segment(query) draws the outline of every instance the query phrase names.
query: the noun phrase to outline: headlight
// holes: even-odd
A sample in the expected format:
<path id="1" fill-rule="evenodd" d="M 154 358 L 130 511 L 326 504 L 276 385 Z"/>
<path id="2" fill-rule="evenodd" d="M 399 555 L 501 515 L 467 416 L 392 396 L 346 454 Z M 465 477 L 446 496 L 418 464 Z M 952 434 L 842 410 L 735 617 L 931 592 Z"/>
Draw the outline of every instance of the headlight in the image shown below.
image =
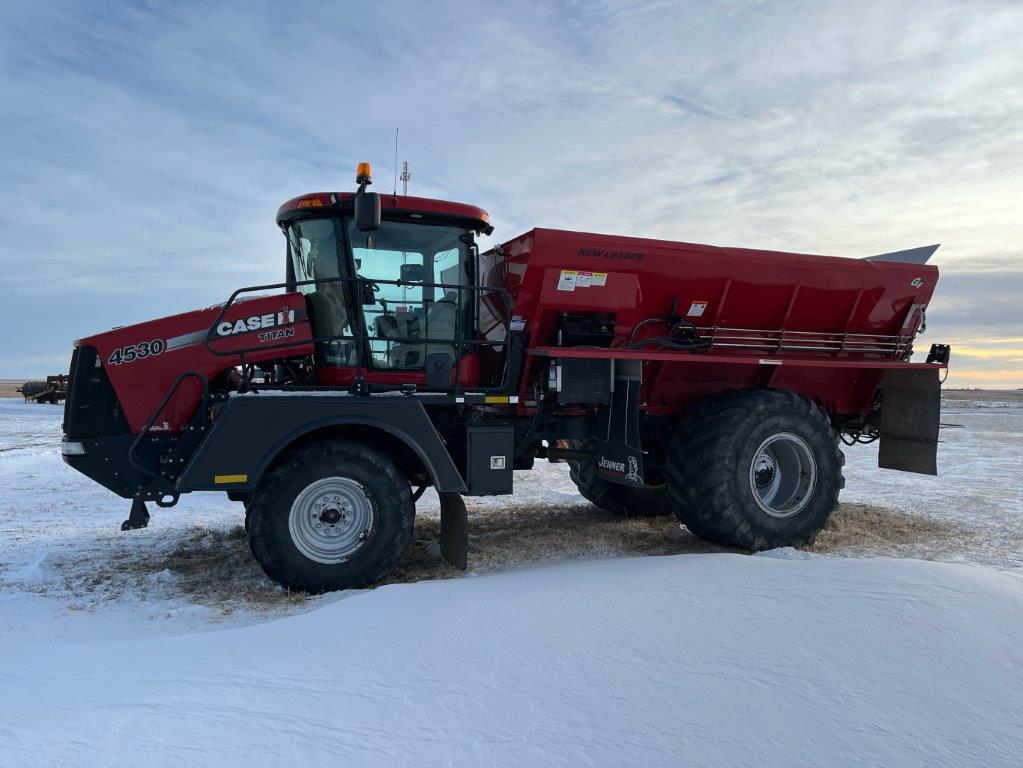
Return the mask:
<path id="1" fill-rule="evenodd" d="M 61 453 L 65 456 L 79 456 L 87 454 L 83 443 L 63 440 L 61 446 Z"/>

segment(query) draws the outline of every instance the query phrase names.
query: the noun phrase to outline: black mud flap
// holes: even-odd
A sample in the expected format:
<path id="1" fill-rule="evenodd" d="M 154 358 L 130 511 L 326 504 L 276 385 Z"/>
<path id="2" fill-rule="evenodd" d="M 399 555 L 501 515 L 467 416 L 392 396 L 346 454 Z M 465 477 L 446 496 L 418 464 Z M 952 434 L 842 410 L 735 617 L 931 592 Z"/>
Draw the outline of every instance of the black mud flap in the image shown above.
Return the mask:
<path id="1" fill-rule="evenodd" d="M 936 457 L 939 429 L 941 399 L 939 373 L 937 369 L 930 368 L 919 370 L 904 369 L 886 371 L 883 383 L 878 466 L 882 468 L 932 475 L 937 475 Z"/>
<path id="2" fill-rule="evenodd" d="M 454 567 L 464 571 L 467 567 L 468 535 L 467 510 L 461 495 L 453 492 L 442 492 L 438 494 L 440 500 L 441 516 L 440 548 L 442 556 L 446 562 Z"/>
<path id="3" fill-rule="evenodd" d="M 596 430 L 598 457 L 597 463 L 598 473 L 601 478 L 624 485 L 642 488 L 645 482 L 640 432 L 640 411 L 639 407 L 642 361 L 630 361 L 616 360 L 614 367 L 613 387 L 609 404 L 599 407 Z"/>

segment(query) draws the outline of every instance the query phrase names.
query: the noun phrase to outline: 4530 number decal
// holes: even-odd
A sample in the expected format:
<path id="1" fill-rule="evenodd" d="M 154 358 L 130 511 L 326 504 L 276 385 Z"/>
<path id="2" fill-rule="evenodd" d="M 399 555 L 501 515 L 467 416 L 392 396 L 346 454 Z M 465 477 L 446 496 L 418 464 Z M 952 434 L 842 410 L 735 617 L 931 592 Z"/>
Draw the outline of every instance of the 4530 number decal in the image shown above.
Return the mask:
<path id="1" fill-rule="evenodd" d="M 154 340 L 126 346 L 114 350 L 106 363 L 113 365 L 129 364 L 148 357 L 158 355 L 164 351 L 166 346 L 164 340 L 160 339 L 154 339 Z"/>

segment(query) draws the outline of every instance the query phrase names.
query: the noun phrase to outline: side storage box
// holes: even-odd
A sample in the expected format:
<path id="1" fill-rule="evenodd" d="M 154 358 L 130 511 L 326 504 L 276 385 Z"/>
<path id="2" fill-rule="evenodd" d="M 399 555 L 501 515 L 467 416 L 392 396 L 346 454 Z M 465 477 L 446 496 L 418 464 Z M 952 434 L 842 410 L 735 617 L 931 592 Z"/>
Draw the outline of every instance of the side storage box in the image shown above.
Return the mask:
<path id="1" fill-rule="evenodd" d="M 468 495 L 504 495 L 513 493 L 513 467 L 514 429 L 509 425 L 487 425 L 467 425 L 467 434 L 466 479 L 469 490 Z"/>

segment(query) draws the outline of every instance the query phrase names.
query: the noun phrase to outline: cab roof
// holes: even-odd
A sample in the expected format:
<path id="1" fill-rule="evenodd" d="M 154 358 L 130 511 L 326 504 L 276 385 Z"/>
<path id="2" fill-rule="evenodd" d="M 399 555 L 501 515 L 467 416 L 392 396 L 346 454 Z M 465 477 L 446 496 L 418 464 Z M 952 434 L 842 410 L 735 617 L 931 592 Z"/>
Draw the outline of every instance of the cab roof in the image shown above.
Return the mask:
<path id="1" fill-rule="evenodd" d="M 385 216 L 388 211 L 399 211 L 403 213 L 428 215 L 443 218 L 457 219 L 488 235 L 493 229 L 486 211 L 478 207 L 461 203 L 419 197 L 387 194 L 380 193 L 381 207 Z M 330 211 L 352 206 L 353 192 L 319 192 L 302 195 L 285 202 L 278 210 L 276 218 L 279 226 L 289 218 L 288 214 L 301 210 L 308 213 L 314 210 Z"/>

